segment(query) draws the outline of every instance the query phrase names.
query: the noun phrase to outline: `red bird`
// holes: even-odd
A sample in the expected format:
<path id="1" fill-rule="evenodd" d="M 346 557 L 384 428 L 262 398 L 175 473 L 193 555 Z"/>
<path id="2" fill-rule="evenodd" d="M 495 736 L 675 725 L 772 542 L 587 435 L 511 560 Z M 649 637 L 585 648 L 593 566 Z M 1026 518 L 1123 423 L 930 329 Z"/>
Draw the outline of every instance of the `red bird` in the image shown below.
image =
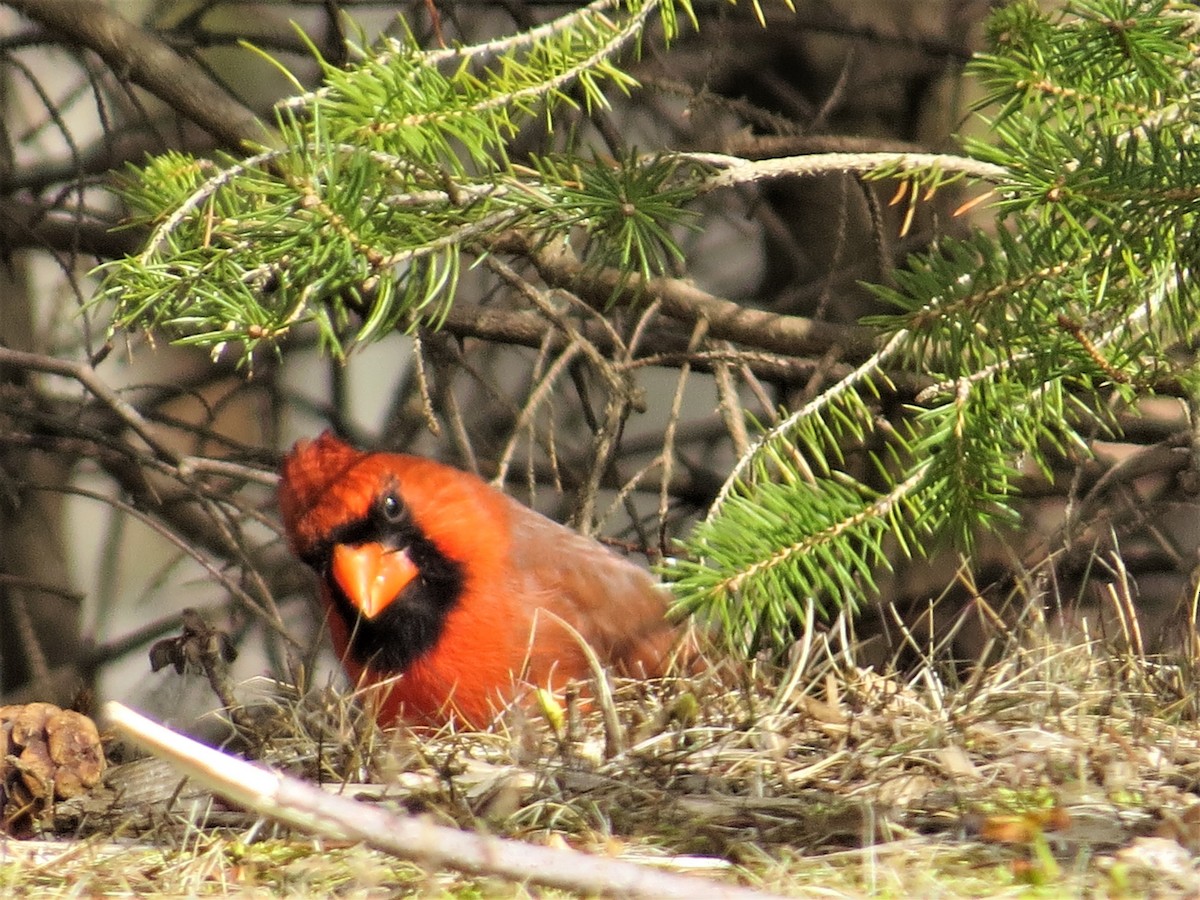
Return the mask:
<path id="1" fill-rule="evenodd" d="M 379 686 L 379 721 L 437 724 L 453 719 L 472 727 L 484 727 L 505 705 L 530 686 L 558 689 L 568 680 L 586 678 L 590 671 L 583 650 L 561 623 L 566 622 L 589 643 L 601 661 L 628 675 L 652 677 L 663 674 L 678 634 L 666 619 L 667 597 L 644 571 L 600 545 L 531 510 L 472 475 L 423 458 L 398 454 L 358 451 L 327 432 L 314 441 L 299 441 L 284 460 L 279 495 L 282 517 L 293 552 L 319 575 L 332 639 L 351 680 Z"/>

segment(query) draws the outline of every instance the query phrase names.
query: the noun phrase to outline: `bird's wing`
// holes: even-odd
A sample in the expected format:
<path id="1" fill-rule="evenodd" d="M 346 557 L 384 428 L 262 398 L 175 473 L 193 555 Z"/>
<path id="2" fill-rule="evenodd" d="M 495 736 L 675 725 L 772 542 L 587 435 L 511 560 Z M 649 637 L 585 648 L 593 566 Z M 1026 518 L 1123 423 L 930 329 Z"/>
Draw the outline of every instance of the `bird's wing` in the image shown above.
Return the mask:
<path id="1" fill-rule="evenodd" d="M 511 529 L 512 589 L 525 603 L 545 609 L 566 621 L 582 635 L 604 661 L 632 674 L 653 676 L 661 673 L 675 640 L 675 629 L 666 621 L 667 595 L 646 571 L 594 541 L 567 528 L 510 499 Z"/>

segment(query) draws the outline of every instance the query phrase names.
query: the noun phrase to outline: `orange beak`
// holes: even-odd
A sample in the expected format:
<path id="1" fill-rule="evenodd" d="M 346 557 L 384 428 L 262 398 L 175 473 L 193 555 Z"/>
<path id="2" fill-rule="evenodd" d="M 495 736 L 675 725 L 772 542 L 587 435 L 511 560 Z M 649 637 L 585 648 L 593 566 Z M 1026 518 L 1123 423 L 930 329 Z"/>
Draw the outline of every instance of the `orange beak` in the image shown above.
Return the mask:
<path id="1" fill-rule="evenodd" d="M 373 619 L 389 605 L 412 579 L 418 575 L 418 570 L 406 551 L 389 549 L 376 541 L 359 545 L 338 544 L 333 547 L 331 574 L 351 602 L 369 619 Z"/>

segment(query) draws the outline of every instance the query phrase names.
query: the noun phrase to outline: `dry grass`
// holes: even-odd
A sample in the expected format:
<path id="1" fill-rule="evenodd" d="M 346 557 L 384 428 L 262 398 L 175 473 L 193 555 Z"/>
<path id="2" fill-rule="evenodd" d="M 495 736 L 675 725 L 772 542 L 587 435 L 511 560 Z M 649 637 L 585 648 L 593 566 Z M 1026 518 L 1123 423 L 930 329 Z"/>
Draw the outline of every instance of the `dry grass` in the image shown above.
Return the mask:
<path id="1" fill-rule="evenodd" d="M 1200 743 L 1190 661 L 1173 664 L 1091 641 L 1058 642 L 1033 626 L 993 664 L 958 680 L 932 659 L 903 674 L 881 674 L 858 667 L 840 630 L 805 635 L 788 668 L 723 663 L 690 680 L 615 683 L 612 709 L 575 701 L 548 716 L 516 712 L 491 734 L 382 734 L 352 705 L 325 693 L 261 708 L 243 746 L 252 755 L 340 790 L 458 825 L 552 845 L 560 843 L 755 884 L 782 893 L 818 897 L 1117 896 L 1196 894 L 1200 887 L 1192 856 L 1200 846 Z M 36 888 L 51 895 L 97 894 L 367 896 L 409 893 L 458 896 L 524 896 L 520 887 L 422 870 L 371 851 L 289 834 L 185 788 L 150 765 L 156 776 L 113 776 L 118 791 L 59 809 L 56 823 L 80 836 L 65 841 L 9 843 L 0 862 L 0 887 Z M 1129 631 L 1120 645 L 1140 647 Z"/>

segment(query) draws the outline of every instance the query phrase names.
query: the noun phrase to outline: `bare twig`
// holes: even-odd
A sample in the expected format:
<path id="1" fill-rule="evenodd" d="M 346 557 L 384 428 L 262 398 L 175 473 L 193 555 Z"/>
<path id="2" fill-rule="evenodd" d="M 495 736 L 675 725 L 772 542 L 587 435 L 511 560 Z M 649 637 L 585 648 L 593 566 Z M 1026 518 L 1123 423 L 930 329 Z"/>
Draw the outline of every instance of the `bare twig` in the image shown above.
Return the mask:
<path id="1" fill-rule="evenodd" d="M 670 552 L 667 528 L 670 494 L 669 487 L 673 473 L 676 451 L 676 432 L 678 427 L 684 396 L 690 373 L 690 364 L 686 361 L 679 369 L 676 387 L 663 437 L 662 474 L 660 484 L 658 514 L 659 523 L 658 532 L 658 547 L 665 556 Z M 688 348 L 689 355 L 697 351 L 703 341 L 708 329 L 707 319 L 700 318 L 694 325 Z"/>
<path id="2" fill-rule="evenodd" d="M 607 307 L 614 296 L 639 296 L 661 300 L 663 314 L 692 325 L 702 317 L 709 321 L 709 337 L 738 342 L 766 350 L 796 355 L 819 355 L 835 344 L 844 347 L 846 361 L 870 358 L 877 332 L 869 327 L 843 325 L 749 308 L 731 300 L 713 295 L 682 279 L 659 277 L 647 279 L 612 268 L 598 270 L 587 267 L 567 251 L 557 246 L 536 247 L 525 237 L 509 231 L 497 247 L 532 259 L 543 279 L 552 285 L 565 288 L 600 308 Z"/>
<path id="3" fill-rule="evenodd" d="M 398 815 L 372 805 L 328 793 L 298 779 L 272 771 L 198 743 L 149 720 L 119 703 L 111 702 L 104 707 L 107 716 L 120 732 L 155 754 L 167 758 L 184 773 L 233 802 L 306 831 L 336 839 L 353 840 L 429 867 L 446 867 L 472 874 L 497 876 L 516 881 L 581 892 L 633 898 L 679 898 L 683 900 L 768 900 L 772 895 L 742 887 L 648 869 L 627 861 L 592 856 L 578 851 L 542 847 L 436 825 L 424 818 Z"/>
<path id="4" fill-rule="evenodd" d="M 230 149 L 241 150 L 245 144 L 271 143 L 275 138 L 272 131 L 251 111 L 213 81 L 198 67 L 178 54 L 165 43 L 120 15 L 109 6 L 96 0 L 6 0 L 7 5 L 40 24 L 95 52 L 120 76 L 144 88 L 221 140 Z"/>
<path id="5" fill-rule="evenodd" d="M 746 453 L 749 448 L 750 443 L 745 421 L 746 415 L 742 407 L 730 365 L 723 361 L 717 361 L 714 366 L 715 383 L 718 395 L 719 409 L 729 434 L 735 454 L 740 457 Z"/>
<path id="6" fill-rule="evenodd" d="M 660 350 L 657 346 L 670 339 L 662 331 L 647 332 L 636 344 L 645 346 L 645 356 L 638 356 L 624 366 L 629 369 L 650 366 L 678 366 L 686 359 L 696 371 L 711 371 L 719 361 L 727 361 L 749 369 L 761 378 L 774 382 L 805 383 L 810 379 L 817 363 L 799 355 L 730 349 L 687 355 L 685 341 L 681 337 L 675 350 Z M 468 337 L 501 344 L 540 348 L 547 337 L 546 319 L 538 312 L 491 309 L 458 304 L 449 311 L 442 326 L 442 331 L 461 338 Z M 611 355 L 617 353 L 612 342 L 598 323 L 579 323 L 579 330 L 600 352 Z M 888 377 L 899 384 L 911 384 L 913 393 L 926 385 L 898 371 L 890 371 Z M 569 342 L 565 335 L 552 334 L 553 347 L 560 350 Z M 747 330 L 741 343 L 754 348 L 759 344 Z M 843 366 L 832 369 L 831 377 L 840 378 L 850 370 Z M 841 335 L 836 324 L 828 323 L 835 339 Z"/>
<path id="7" fill-rule="evenodd" d="M 176 465 L 181 461 L 179 455 L 160 442 L 138 410 L 120 396 L 100 378 L 91 365 L 23 351 L 0 347 L 0 364 L 7 364 L 19 369 L 24 369 L 73 378 L 110 409 L 144 441 L 162 459 Z"/>
<path id="8" fill-rule="evenodd" d="M 755 160 L 709 153 L 695 153 L 679 154 L 679 158 L 714 166 L 723 170 L 705 180 L 705 190 L 784 177 L 837 173 L 868 173 L 891 169 L 902 171 L 920 171 L 937 170 L 992 181 L 999 181 L 1009 174 L 1006 168 L 966 157 L 948 154 L 878 152 L 874 153 L 828 153 Z"/>

